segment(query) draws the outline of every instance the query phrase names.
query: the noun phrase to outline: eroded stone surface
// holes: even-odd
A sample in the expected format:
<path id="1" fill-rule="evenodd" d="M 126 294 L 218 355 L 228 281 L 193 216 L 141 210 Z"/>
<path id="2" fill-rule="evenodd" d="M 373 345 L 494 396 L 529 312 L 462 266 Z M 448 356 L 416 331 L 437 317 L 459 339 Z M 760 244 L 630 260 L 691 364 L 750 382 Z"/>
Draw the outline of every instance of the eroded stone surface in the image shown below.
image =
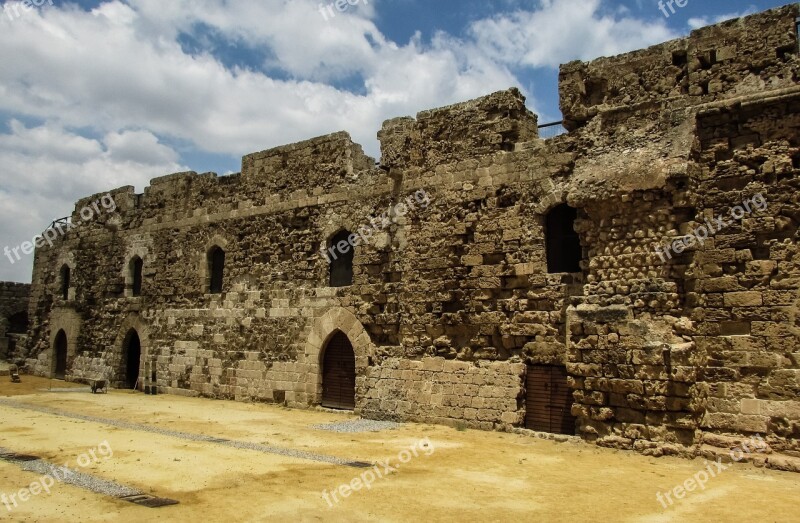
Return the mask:
<path id="1" fill-rule="evenodd" d="M 27 341 L 26 333 L 27 328 L 27 317 L 31 285 L 27 284 L 8 282 L 0 282 L 0 361 L 11 361 L 16 362 L 17 347 L 25 348 Z"/>
<path id="2" fill-rule="evenodd" d="M 143 369 L 154 369 L 159 392 L 245 400 L 274 401 L 298 407 L 320 403 L 322 357 L 326 341 L 339 329 L 352 341 L 356 362 L 356 411 L 377 419 L 430 421 L 498 430 L 521 426 L 525 417 L 525 364 L 564 365 L 568 371 L 578 434 L 591 442 L 653 454 L 713 455 L 745 434 L 762 433 L 774 454 L 763 463 L 787 469 L 800 454 L 800 376 L 797 310 L 800 302 L 800 253 L 797 242 L 800 154 L 800 98 L 795 5 L 695 31 L 689 37 L 621 56 L 561 67 L 561 105 L 569 133 L 549 140 L 538 139 L 537 121 L 516 89 L 386 122 L 381 130 L 382 158 L 378 166 L 343 132 L 246 156 L 237 175 L 180 173 L 153 180 L 142 196 L 125 186 L 112 192 L 119 210 L 71 232 L 53 248 L 37 249 L 32 294 L 27 369 L 42 376 L 52 372 L 54 334 L 63 328 L 69 340 L 68 380 L 105 375 L 119 385 L 125 378 L 125 343 L 132 328 L 141 338 Z M 397 217 L 356 249 L 352 287 L 327 287 L 328 264 L 318 252 L 339 229 L 355 231 L 419 190 L 431 200 Z M 580 273 L 547 274 L 546 213 L 563 202 L 578 210 L 576 225 L 583 251 Z M 759 193 L 768 207 L 750 212 L 685 249 L 656 252 Z M 207 252 L 215 245 L 226 250 L 224 294 L 208 294 Z M 129 263 L 136 255 L 145 260 L 142 297 L 132 297 Z M 68 301 L 59 294 L 59 269 L 66 264 L 74 269 Z M 75 212 L 100 196 L 78 201 Z"/>

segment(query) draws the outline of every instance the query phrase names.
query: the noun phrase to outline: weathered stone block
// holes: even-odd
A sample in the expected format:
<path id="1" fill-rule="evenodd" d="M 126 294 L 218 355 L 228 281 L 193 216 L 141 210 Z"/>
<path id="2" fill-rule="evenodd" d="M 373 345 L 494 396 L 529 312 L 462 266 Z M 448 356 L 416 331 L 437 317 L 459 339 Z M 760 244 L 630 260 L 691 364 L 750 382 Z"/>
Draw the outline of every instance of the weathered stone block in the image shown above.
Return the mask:
<path id="1" fill-rule="evenodd" d="M 744 292 L 732 292 L 724 294 L 724 305 L 727 307 L 752 307 L 761 306 L 763 303 L 762 293 L 755 291 L 748 291 Z"/>

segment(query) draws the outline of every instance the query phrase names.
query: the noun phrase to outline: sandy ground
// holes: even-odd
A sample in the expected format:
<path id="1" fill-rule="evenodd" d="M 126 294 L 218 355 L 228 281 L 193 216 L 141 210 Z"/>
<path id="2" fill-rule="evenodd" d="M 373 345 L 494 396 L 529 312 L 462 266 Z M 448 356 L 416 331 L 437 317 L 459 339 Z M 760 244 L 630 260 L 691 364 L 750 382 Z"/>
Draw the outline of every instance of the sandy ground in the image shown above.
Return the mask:
<path id="1" fill-rule="evenodd" d="M 0 503 L 0 520 L 19 521 L 222 521 L 596 521 L 655 522 L 674 521 L 716 522 L 720 521 L 775 522 L 800 521 L 797 501 L 800 488 L 800 476 L 737 464 L 666 509 L 656 500 L 656 493 L 673 489 L 705 467 L 703 462 L 668 458 L 653 459 L 630 453 L 597 448 L 581 443 L 558 443 L 520 435 L 474 431 L 419 424 L 374 433 L 342 434 L 311 429 L 310 425 L 347 420 L 353 416 L 334 412 L 291 410 L 274 406 L 114 391 L 104 396 L 80 392 L 47 392 L 49 381 L 25 376 L 21 385 L 0 378 L 0 396 L 13 396 L 16 401 L 84 414 L 370 462 L 387 461 L 397 469 L 363 489 L 329 503 L 322 497 L 369 470 L 226 447 L 30 411 L 0 406 L 0 446 L 78 468 L 77 459 L 106 440 L 114 453 L 80 470 L 159 496 L 179 500 L 180 505 L 150 509 L 60 483 L 9 511 Z M 0 494 L 14 494 L 40 477 L 0 460 Z M 416 457 L 401 453 L 425 437 L 433 444 L 433 451 L 418 450 Z M 56 381 L 58 389 L 70 386 Z"/>

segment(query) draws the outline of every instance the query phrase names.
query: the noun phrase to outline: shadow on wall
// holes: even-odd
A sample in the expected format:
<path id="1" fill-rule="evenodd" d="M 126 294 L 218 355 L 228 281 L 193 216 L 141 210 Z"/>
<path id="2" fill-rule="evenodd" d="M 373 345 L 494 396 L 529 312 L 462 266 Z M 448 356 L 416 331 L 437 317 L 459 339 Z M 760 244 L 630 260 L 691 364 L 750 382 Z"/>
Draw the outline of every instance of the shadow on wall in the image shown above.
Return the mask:
<path id="1" fill-rule="evenodd" d="M 10 361 L 16 353 L 18 348 L 22 346 L 27 338 L 28 320 L 28 312 L 22 311 L 7 317 L 5 335 L 0 340 L 0 361 Z"/>

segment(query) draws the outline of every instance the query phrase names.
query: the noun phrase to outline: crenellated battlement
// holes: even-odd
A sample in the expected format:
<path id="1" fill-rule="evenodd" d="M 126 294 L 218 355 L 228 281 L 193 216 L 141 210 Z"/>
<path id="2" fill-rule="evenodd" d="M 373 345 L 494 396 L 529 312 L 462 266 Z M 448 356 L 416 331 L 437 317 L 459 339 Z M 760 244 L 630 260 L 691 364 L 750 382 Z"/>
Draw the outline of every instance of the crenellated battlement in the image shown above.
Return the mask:
<path id="1" fill-rule="evenodd" d="M 472 100 L 440 108 L 423 111 L 417 114 L 416 119 L 408 117 L 387 120 L 378 134 L 382 148 L 382 165 L 386 167 L 430 167 L 506 151 L 513 151 L 518 143 L 538 139 L 538 117 L 525 107 L 525 98 L 518 89 L 513 88 Z"/>
<path id="2" fill-rule="evenodd" d="M 315 187 L 330 189 L 338 184 L 345 184 L 360 173 L 374 168 L 376 160 L 364 154 L 362 146 L 352 141 L 349 134 L 343 131 L 296 143 L 277 147 L 245 156 L 242 161 L 242 176 L 250 181 L 257 180 L 272 193 Z"/>
<path id="3" fill-rule="evenodd" d="M 131 186 L 112 190 L 120 214 L 155 219 L 159 213 L 191 214 L 193 208 L 217 205 L 236 207 L 235 201 L 267 202 L 295 200 L 344 191 L 354 183 L 388 184 L 385 171 L 394 168 L 429 168 L 514 150 L 519 145 L 538 140 L 537 117 L 525 107 L 525 97 L 514 88 L 464 102 L 419 112 L 416 116 L 387 119 L 378 133 L 381 144 L 380 168 L 346 132 L 339 132 L 246 155 L 242 159 L 241 173 L 219 177 L 216 173 L 179 172 L 152 179 L 142 194 L 135 194 Z M 693 31 L 690 36 L 622 55 L 562 65 L 559 77 L 560 102 L 566 128 L 573 130 L 586 126 L 599 115 L 601 124 L 597 129 L 611 134 L 620 126 L 653 126 L 655 119 L 646 116 L 658 113 L 666 123 L 648 133 L 670 135 L 669 142 L 686 142 L 690 129 L 676 130 L 687 114 L 676 116 L 670 113 L 691 107 L 723 102 L 765 92 L 798 89 L 797 78 L 800 73 L 796 19 L 800 12 L 797 4 L 791 5 Z M 660 151 L 649 162 L 656 167 L 658 181 L 666 178 L 674 167 L 672 162 L 657 160 L 668 152 Z M 106 192 L 84 198 L 76 203 L 73 218 L 86 206 Z M 613 184 L 614 174 L 627 170 L 606 159 L 601 162 L 609 165 L 608 178 Z"/>

